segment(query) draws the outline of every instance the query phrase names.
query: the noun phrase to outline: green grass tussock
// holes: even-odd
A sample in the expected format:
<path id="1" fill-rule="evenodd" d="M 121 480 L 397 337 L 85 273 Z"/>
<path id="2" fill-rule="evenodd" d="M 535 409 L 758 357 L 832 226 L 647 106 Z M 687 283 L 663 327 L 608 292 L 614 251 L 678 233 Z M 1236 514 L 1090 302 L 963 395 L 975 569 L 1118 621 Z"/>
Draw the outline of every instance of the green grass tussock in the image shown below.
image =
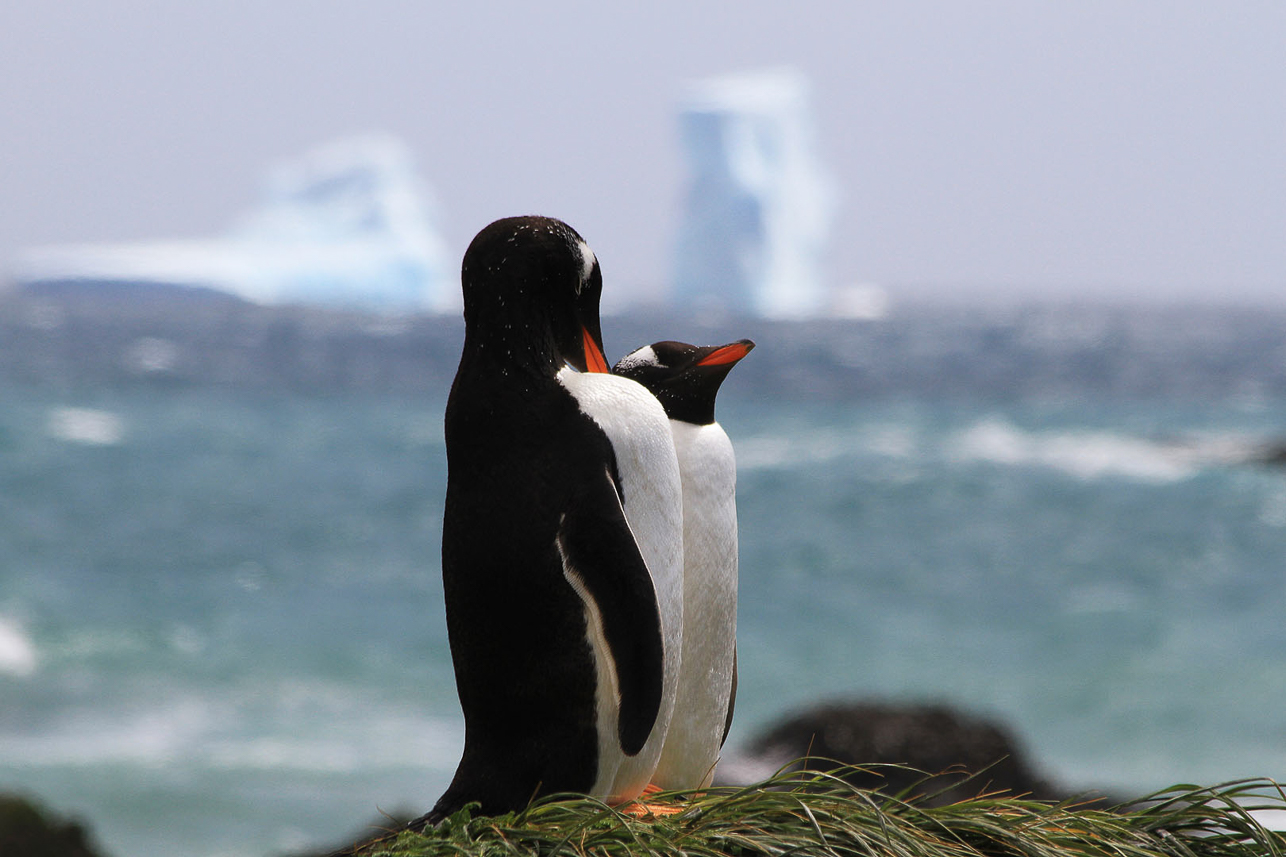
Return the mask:
<path id="1" fill-rule="evenodd" d="M 1286 809 L 1283 788 L 1268 780 L 1246 780 L 1210 788 L 1176 786 L 1121 807 L 1106 809 L 1087 804 L 1054 804 L 988 794 L 941 807 L 923 806 L 924 798 L 911 793 L 895 796 L 856 789 L 842 779 L 843 770 L 829 773 L 786 772 L 761 785 L 741 788 L 713 788 L 701 793 L 663 793 L 650 800 L 683 808 L 675 815 L 640 821 L 584 796 L 550 797 L 518 813 L 495 817 L 472 817 L 467 808 L 428 833 L 396 832 L 351 852 L 369 857 L 460 857 L 670 855 L 694 857 L 799 857 L 853 855 L 868 857 L 1177 857 L 1286 857 L 1286 835 L 1263 828 L 1250 813 L 1257 809 Z"/>

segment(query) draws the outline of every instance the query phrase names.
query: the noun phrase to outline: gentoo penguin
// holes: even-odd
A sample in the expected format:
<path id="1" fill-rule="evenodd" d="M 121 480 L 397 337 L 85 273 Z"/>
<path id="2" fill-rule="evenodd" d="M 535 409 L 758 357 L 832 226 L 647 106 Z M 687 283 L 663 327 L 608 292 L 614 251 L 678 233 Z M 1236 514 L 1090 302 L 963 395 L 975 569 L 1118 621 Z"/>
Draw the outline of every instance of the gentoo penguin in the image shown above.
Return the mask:
<path id="1" fill-rule="evenodd" d="M 683 654 L 674 716 L 653 782 L 671 790 L 708 786 L 731 722 L 736 688 L 736 613 L 738 548 L 735 497 L 736 468 L 732 444 L 714 416 L 715 395 L 730 369 L 755 346 L 749 339 L 724 345 L 701 347 L 669 341 L 646 346 L 624 357 L 613 372 L 639 381 L 657 396 L 669 416 L 682 476 L 684 523 L 684 613 Z"/>
<path id="2" fill-rule="evenodd" d="M 468 802 L 477 801 L 486 815 L 518 809 L 540 794 L 575 791 L 618 802 L 639 795 L 655 767 L 672 711 L 682 633 L 682 491 L 676 455 L 664 409 L 640 384 L 610 374 L 603 356 L 598 309 L 602 283 L 598 261 L 580 235 L 559 220 L 532 216 L 500 220 L 481 230 L 464 254 L 462 273 L 466 338 L 445 415 L 448 480 L 442 536 L 442 565 L 448 632 L 465 729 L 464 751 L 453 781 L 432 810 L 412 826 L 436 823 Z"/>

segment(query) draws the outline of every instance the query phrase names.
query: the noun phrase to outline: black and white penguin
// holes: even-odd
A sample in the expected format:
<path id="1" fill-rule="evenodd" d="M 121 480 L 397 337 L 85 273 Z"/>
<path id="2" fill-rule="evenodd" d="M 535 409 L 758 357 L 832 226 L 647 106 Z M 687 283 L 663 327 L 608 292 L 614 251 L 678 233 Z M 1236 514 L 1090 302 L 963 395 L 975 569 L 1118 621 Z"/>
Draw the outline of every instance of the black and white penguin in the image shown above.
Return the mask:
<path id="1" fill-rule="evenodd" d="M 682 633 L 682 523 L 680 474 L 667 418 L 658 400 L 637 383 L 609 374 L 602 350 L 598 308 L 602 284 L 599 262 L 579 234 L 559 220 L 533 216 L 499 220 L 480 231 L 464 255 L 462 275 L 466 329 L 462 357 L 449 397 L 445 421 L 448 479 L 442 538 L 442 564 L 448 631 L 465 728 L 464 752 L 452 782 L 431 812 L 413 824 L 435 823 L 473 800 L 488 815 L 518 809 L 540 794 L 579 792 L 618 802 L 635 798 L 647 784 L 659 757 L 673 707 Z"/>
<path id="2" fill-rule="evenodd" d="M 612 371 L 640 382 L 658 398 L 669 416 L 682 478 L 684 521 L 684 613 L 683 654 L 673 720 L 653 781 L 664 789 L 698 789 L 709 784 L 731 721 L 736 691 L 736 608 L 738 573 L 738 548 L 735 497 L 736 468 L 732 443 L 714 416 L 715 398 L 720 385 L 732 367 L 755 346 L 749 339 L 725 345 L 702 347 L 669 341 L 642 347 L 620 360 Z"/>

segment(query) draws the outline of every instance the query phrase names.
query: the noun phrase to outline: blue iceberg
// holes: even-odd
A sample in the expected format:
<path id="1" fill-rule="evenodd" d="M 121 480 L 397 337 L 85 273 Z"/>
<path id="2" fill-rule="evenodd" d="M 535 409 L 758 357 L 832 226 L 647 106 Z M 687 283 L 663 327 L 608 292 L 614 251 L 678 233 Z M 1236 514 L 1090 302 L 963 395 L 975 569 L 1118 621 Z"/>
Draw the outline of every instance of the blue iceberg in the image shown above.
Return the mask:
<path id="1" fill-rule="evenodd" d="M 680 305 L 723 309 L 776 318 L 802 318 L 826 311 L 830 299 L 821 277 L 821 262 L 835 208 L 835 188 L 817 154 L 810 89 L 807 79 L 797 71 L 781 69 L 714 78 L 691 85 L 682 103 L 680 117 L 682 140 L 690 171 L 676 253 L 673 298 Z"/>
<path id="2" fill-rule="evenodd" d="M 240 219 L 227 234 L 218 238 L 114 244 L 51 246 L 29 250 L 18 260 L 18 284 L 61 283 L 200 287 L 230 293 L 253 302 L 319 304 L 386 311 L 447 311 L 458 304 L 458 278 L 437 228 L 427 189 L 417 174 L 412 156 L 402 141 L 384 135 L 368 135 L 331 142 L 270 170 L 260 206 Z"/>

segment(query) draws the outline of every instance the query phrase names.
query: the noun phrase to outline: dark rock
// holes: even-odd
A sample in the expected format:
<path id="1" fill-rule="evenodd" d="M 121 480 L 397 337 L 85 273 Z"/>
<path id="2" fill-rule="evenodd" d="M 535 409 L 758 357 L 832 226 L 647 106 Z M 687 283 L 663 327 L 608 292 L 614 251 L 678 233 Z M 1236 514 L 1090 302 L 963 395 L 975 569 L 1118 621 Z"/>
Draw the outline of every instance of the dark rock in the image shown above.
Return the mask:
<path id="1" fill-rule="evenodd" d="M 1004 727 L 941 705 L 904 705 L 836 702 L 824 704 L 784 719 L 751 742 L 742 755 L 723 761 L 717 772 L 718 782 L 742 784 L 761 779 L 782 768 L 832 771 L 847 766 L 877 766 L 842 772 L 844 779 L 861 788 L 922 796 L 928 805 L 944 805 L 985 793 L 1000 792 L 1043 800 L 1061 800 L 1071 796 L 1037 774 L 1011 734 Z M 880 768 L 884 764 L 905 765 L 923 773 L 896 768 Z"/>
<path id="2" fill-rule="evenodd" d="M 1252 457 L 1252 462 L 1271 466 L 1286 467 L 1286 442 L 1277 442 L 1272 444 L 1267 445 Z"/>
<path id="3" fill-rule="evenodd" d="M 77 821 L 57 818 L 27 799 L 16 795 L 0 795 L 0 855 L 21 855 L 25 857 L 102 857 L 102 853 L 92 846 L 87 828 Z"/>

